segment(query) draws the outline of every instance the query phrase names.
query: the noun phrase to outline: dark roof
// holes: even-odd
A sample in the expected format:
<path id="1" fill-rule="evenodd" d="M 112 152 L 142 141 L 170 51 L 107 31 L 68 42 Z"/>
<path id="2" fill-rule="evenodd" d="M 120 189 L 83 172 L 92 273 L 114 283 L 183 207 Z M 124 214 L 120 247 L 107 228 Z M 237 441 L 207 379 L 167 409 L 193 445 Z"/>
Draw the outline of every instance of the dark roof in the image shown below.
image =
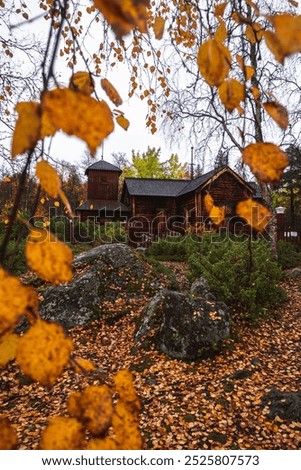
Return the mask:
<path id="1" fill-rule="evenodd" d="M 113 171 L 121 173 L 122 171 L 121 169 L 115 166 L 110 163 L 103 160 L 101 160 L 96 162 L 91 165 L 86 169 L 85 174 L 87 175 L 89 170 L 94 170 L 109 171 Z"/>
<path id="2" fill-rule="evenodd" d="M 211 170 L 211 171 L 194 179 L 189 181 L 186 186 L 178 193 L 178 197 L 180 195 L 186 194 L 197 189 L 199 187 L 206 183 L 216 173 L 216 170 Z"/>
<path id="3" fill-rule="evenodd" d="M 175 197 L 186 194 L 195 190 L 207 182 L 217 171 L 213 170 L 192 180 L 183 180 L 161 179 L 130 178 L 125 178 L 125 184 L 130 195 L 149 196 L 158 196 Z"/>
<path id="4" fill-rule="evenodd" d="M 87 200 L 82 204 L 75 209 L 79 211 L 84 211 L 88 210 L 97 211 L 103 210 L 112 211 L 116 211 L 120 210 L 123 212 L 127 212 L 131 209 L 121 202 L 112 200 L 113 201 L 101 200 Z"/>
<path id="5" fill-rule="evenodd" d="M 253 181 L 249 181 L 248 184 L 250 186 L 254 189 L 255 193 L 254 191 L 253 197 L 256 199 L 262 199 L 262 194 L 260 188 L 260 187 L 257 183 Z"/>
<path id="6" fill-rule="evenodd" d="M 176 197 L 179 193 L 187 184 L 188 180 L 157 179 L 144 178 L 125 178 L 124 182 L 130 195 L 149 196 L 155 196 Z"/>

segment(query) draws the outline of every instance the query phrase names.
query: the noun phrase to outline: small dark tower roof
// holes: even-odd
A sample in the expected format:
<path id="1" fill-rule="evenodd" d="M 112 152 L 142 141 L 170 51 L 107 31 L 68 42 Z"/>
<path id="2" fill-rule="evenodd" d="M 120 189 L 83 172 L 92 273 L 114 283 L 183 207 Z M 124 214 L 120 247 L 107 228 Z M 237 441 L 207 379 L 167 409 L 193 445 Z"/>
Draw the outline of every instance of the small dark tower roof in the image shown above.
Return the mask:
<path id="1" fill-rule="evenodd" d="M 85 175 L 87 175 L 89 170 L 111 171 L 113 171 L 117 172 L 121 174 L 122 172 L 123 171 L 119 168 L 115 166 L 110 163 L 103 160 L 101 160 L 94 163 L 87 168 L 85 172 Z"/>

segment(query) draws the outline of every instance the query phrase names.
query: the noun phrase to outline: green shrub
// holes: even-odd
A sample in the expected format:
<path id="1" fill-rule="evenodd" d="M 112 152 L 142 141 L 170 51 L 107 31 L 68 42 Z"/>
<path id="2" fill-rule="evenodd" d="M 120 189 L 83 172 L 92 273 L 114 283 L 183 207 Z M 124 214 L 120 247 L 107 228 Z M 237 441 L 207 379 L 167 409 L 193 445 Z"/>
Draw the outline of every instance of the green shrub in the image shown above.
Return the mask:
<path id="1" fill-rule="evenodd" d="M 281 240 L 279 240 L 277 244 L 278 262 L 282 268 L 282 269 L 286 269 L 293 268 L 299 265 L 301 265 L 301 253 L 300 249 L 296 246 L 288 242 Z"/>
<path id="2" fill-rule="evenodd" d="M 155 242 L 149 247 L 148 251 L 148 255 L 161 261 L 187 261 L 188 257 L 191 250 L 190 245 L 194 242 L 191 235 L 186 236 L 176 237 L 168 237 L 164 239 L 160 239 L 159 241 Z"/>
<path id="3" fill-rule="evenodd" d="M 23 241 L 17 243 L 15 240 L 11 240 L 8 245 L 5 260 L 5 268 L 13 274 L 18 275 L 24 274 L 27 270 L 26 261 L 24 252 L 25 248 L 26 239 L 21 240 Z"/>
<path id="4" fill-rule="evenodd" d="M 100 232 L 100 237 L 101 241 L 108 243 L 115 243 L 119 242 L 126 243 L 127 239 L 127 232 L 123 224 L 117 221 L 118 222 L 110 222 L 105 224 L 107 225 L 103 226 L 99 226 Z"/>
<path id="5" fill-rule="evenodd" d="M 197 246 L 195 252 L 189 256 L 189 265 L 193 278 L 204 276 L 208 281 L 212 291 L 218 298 L 227 304 L 252 314 L 256 314 L 269 307 L 273 307 L 285 299 L 284 290 L 277 285 L 281 277 L 281 268 L 271 255 L 267 241 L 235 241 L 215 236 L 206 236 Z"/>

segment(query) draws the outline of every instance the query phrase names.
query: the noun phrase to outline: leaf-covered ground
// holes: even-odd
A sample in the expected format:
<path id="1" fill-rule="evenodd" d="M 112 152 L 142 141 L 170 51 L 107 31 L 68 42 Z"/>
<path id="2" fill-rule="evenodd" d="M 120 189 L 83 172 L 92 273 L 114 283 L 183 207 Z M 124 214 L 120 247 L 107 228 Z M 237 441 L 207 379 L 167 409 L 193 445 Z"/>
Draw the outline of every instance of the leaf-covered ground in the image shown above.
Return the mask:
<path id="1" fill-rule="evenodd" d="M 66 400 L 69 393 L 90 384 L 110 383 L 114 373 L 123 368 L 128 368 L 134 373 L 136 389 L 142 402 L 141 427 L 145 449 L 301 449 L 301 423 L 284 421 L 277 417 L 272 420 L 267 417 L 269 410 L 261 405 L 261 397 L 273 388 L 283 391 L 293 392 L 301 389 L 300 363 L 301 351 L 301 277 L 286 280 L 284 284 L 290 300 L 269 319 L 262 321 L 259 326 L 242 323 L 233 328 L 233 336 L 219 356 L 198 362 L 187 363 L 172 359 L 151 349 L 147 351 L 138 349 L 133 339 L 136 322 L 148 298 L 126 300 L 131 306 L 131 313 L 116 320 L 100 320 L 84 327 L 76 328 L 70 332 L 76 344 L 76 356 L 91 360 L 98 368 L 84 375 L 75 373 L 72 369 L 67 370 L 52 389 L 31 383 L 12 362 L 2 374 L 0 385 L 0 395 L 1 411 L 17 426 L 20 449 L 38 449 L 41 433 L 50 417 L 66 414 Z M 186 288 L 185 265 L 172 263 L 182 288 Z M 124 304 L 124 299 L 112 307 L 116 312 Z"/>

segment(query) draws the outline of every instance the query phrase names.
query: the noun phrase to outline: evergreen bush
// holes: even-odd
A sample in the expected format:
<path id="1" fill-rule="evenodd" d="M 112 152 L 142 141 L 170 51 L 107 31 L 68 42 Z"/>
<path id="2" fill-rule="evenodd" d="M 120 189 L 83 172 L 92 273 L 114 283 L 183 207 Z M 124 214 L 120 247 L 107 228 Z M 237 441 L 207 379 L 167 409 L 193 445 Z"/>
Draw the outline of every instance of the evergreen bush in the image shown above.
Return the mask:
<path id="1" fill-rule="evenodd" d="M 240 241 L 216 236 L 204 236 L 202 242 L 197 245 L 197 249 L 189 256 L 189 264 L 193 279 L 202 276 L 208 280 L 211 290 L 218 298 L 230 306 L 241 309 L 251 314 L 256 314 L 276 305 L 285 299 L 285 291 L 277 285 L 281 278 L 281 268 L 275 259 L 271 255 L 268 243 L 262 240 L 254 241 L 246 239 Z"/>

